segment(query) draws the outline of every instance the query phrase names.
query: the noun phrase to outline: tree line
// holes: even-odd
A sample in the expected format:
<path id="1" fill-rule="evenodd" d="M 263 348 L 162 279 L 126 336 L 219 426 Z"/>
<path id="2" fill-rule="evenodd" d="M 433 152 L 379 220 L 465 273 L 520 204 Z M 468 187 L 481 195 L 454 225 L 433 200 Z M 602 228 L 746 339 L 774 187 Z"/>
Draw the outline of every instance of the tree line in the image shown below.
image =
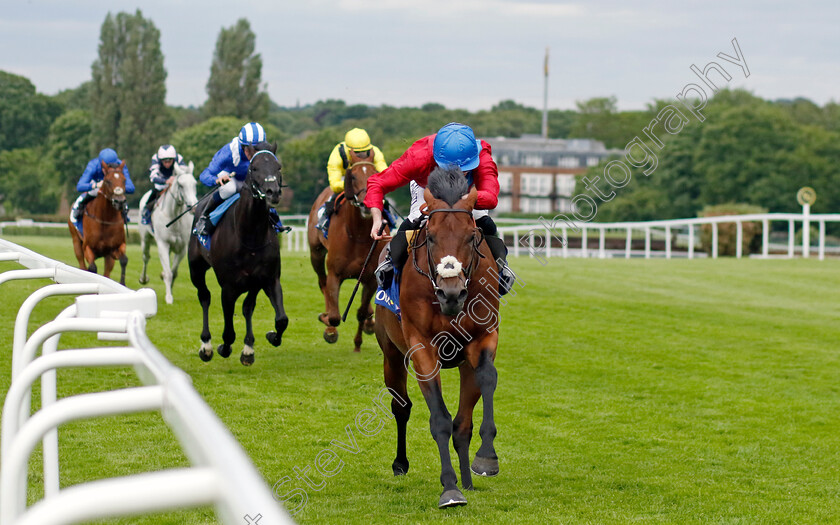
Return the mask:
<path id="1" fill-rule="evenodd" d="M 107 15 L 101 27 L 98 54 L 88 82 L 53 96 L 41 95 L 27 78 L 0 71 L 0 212 L 9 215 L 54 214 L 63 198 L 70 202 L 76 197 L 75 185 L 87 161 L 103 147 L 113 147 L 127 163 L 138 190 L 130 201 L 133 206 L 150 186 L 147 171 L 150 158 L 160 144 L 171 143 L 200 170 L 207 166 L 213 154 L 236 134 L 243 123 L 257 120 L 265 126 L 269 139 L 278 143 L 285 183 L 289 186 L 288 212 L 304 213 L 327 182 L 325 164 L 332 148 L 350 127 L 364 127 L 390 163 L 416 139 L 434 132 L 450 120 L 470 124 L 481 137 L 514 137 L 541 132 L 541 111 L 506 99 L 489 109 L 473 112 L 430 102 L 420 107 L 369 106 L 330 99 L 299 107 L 283 107 L 271 102 L 262 79 L 262 58 L 255 50 L 256 36 L 245 18 L 219 31 L 206 87 L 207 101 L 200 107 L 166 106 L 166 73 L 158 28 L 139 11 Z M 767 101 L 741 90 L 723 91 L 708 102 L 706 122 L 687 124 L 680 134 L 664 136 L 655 173 L 645 176 L 640 168 L 633 171 L 633 182 L 600 207 L 597 220 L 639 220 L 694 216 L 706 205 L 734 202 L 754 204 L 776 211 L 795 211 L 794 191 L 803 184 L 813 186 L 819 195 L 814 212 L 835 211 L 840 207 L 840 191 L 834 187 L 840 130 L 840 105 L 832 102 L 821 107 L 806 99 Z M 644 128 L 669 101 L 653 100 L 644 111 L 618 111 L 615 97 L 602 97 L 578 102 L 575 110 L 550 110 L 549 135 L 553 138 L 595 138 L 611 148 L 622 148 Z M 401 192 L 398 202 L 408 197 Z"/>

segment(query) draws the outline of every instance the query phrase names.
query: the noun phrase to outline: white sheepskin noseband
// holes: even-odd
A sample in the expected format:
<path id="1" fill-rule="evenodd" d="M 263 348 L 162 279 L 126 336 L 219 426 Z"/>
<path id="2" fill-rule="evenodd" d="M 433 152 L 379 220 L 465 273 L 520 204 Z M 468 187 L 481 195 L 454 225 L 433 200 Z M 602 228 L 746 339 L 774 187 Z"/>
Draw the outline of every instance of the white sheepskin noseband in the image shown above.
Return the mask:
<path id="1" fill-rule="evenodd" d="M 442 258 L 436 269 L 439 276 L 443 278 L 455 277 L 459 275 L 462 269 L 462 264 L 458 259 L 451 255 L 447 255 Z"/>

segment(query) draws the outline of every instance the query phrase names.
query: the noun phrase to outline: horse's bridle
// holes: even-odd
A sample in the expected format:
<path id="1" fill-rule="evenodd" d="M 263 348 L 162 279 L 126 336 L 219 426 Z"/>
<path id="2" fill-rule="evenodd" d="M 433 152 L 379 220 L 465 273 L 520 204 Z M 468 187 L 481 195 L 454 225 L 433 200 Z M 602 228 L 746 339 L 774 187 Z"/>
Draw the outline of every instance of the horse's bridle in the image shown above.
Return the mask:
<path id="1" fill-rule="evenodd" d="M 352 169 L 356 166 L 363 165 L 367 165 L 371 166 L 375 168 L 375 163 L 371 161 L 358 161 L 349 165 L 347 169 L 346 168 L 345 178 L 349 175 L 351 179 L 354 177 L 352 173 Z M 360 203 L 359 197 L 367 191 L 367 185 L 357 194 L 354 190 L 354 198 L 349 202 L 354 206 L 358 208 L 365 208 L 363 202 L 364 198 Z M 345 195 L 346 197 L 346 190 Z"/>
<path id="2" fill-rule="evenodd" d="M 249 185 L 249 189 L 252 195 L 255 199 L 262 200 L 266 200 L 266 195 L 257 183 L 252 178 Z M 272 156 L 275 160 L 279 162 L 275 154 L 268 150 L 259 150 L 251 157 L 248 170 L 250 175 L 252 171 L 253 161 L 259 154 L 266 153 Z M 264 178 L 262 182 L 276 182 L 277 180 L 276 176 L 271 175 Z M 279 186 L 279 193 L 282 194 L 282 183 Z"/>
<path id="3" fill-rule="evenodd" d="M 434 213 L 442 212 L 459 213 L 468 213 L 472 218 L 472 213 L 470 210 L 449 208 L 442 208 L 429 211 L 426 219 L 412 242 L 412 260 L 415 270 L 429 279 L 434 291 L 437 292 L 440 288 L 436 282 L 437 273 L 436 266 L 432 263 L 432 259 L 428 237 L 428 228 L 429 220 Z M 486 257 L 479 251 L 479 247 L 484 238 L 483 230 L 475 226 L 476 235 L 472 245 L 472 249 L 469 263 L 464 268 L 464 287 L 467 288 L 469 284 L 471 275 L 479 259 Z M 416 256 L 418 248 L 422 247 L 424 244 L 426 248 L 427 261 L 429 268 L 429 273 L 424 272 L 418 265 Z M 424 229 L 426 232 L 423 241 L 418 244 L 417 240 Z M 474 255 L 478 255 L 477 259 Z"/>

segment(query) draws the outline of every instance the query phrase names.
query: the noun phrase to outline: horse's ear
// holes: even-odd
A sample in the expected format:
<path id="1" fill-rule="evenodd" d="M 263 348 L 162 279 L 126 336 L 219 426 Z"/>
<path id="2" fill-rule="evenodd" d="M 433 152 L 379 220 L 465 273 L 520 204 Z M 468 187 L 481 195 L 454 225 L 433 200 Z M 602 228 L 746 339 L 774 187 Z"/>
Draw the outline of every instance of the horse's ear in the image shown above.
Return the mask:
<path id="1" fill-rule="evenodd" d="M 102 169 L 103 173 L 105 172 L 108 166 L 104 161 L 100 160 L 100 162 Z"/>
<path id="2" fill-rule="evenodd" d="M 475 187 L 476 186 L 472 186 L 469 192 L 461 197 L 458 203 L 458 207 L 465 207 L 471 210 L 475 208 L 476 203 L 477 199 L 477 191 Z"/>
<path id="3" fill-rule="evenodd" d="M 424 191 L 424 199 L 427 205 L 430 210 L 435 209 L 442 207 L 439 203 L 439 199 L 436 199 L 432 194 L 428 187 Z"/>
<path id="4" fill-rule="evenodd" d="M 192 161 L 190 161 L 188 165 L 188 173 L 192 175 L 194 172 L 194 162 Z"/>
<path id="5" fill-rule="evenodd" d="M 276 155 L 278 143 L 276 142 L 272 143 L 271 142 L 269 149 L 272 153 Z"/>
<path id="6" fill-rule="evenodd" d="M 125 167 L 125 161 L 123 160 L 120 165 L 119 167 L 119 171 L 122 172 Z"/>

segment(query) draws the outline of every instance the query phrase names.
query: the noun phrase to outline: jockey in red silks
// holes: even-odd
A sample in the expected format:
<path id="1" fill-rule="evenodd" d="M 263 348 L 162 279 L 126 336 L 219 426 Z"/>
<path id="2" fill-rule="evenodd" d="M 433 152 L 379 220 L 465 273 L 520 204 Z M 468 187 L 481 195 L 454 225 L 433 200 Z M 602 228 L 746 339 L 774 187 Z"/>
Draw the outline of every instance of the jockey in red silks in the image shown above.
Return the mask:
<path id="1" fill-rule="evenodd" d="M 444 167 L 457 166 L 477 192 L 477 201 L 473 213 L 477 226 L 481 229 L 498 265 L 500 280 L 500 295 L 507 294 L 515 279 L 515 275 L 506 263 L 506 248 L 502 239 L 496 237 L 497 227 L 487 211 L 496 208 L 500 187 L 498 181 L 498 169 L 492 157 L 490 145 L 486 141 L 476 140 L 473 130 L 468 126 L 457 123 L 451 123 L 444 126 L 435 134 L 419 139 L 399 158 L 383 171 L 370 177 L 367 182 L 367 192 L 364 203 L 371 211 L 373 218 L 371 237 L 378 240 L 385 238 L 379 232 L 383 220 L 382 211 L 385 194 L 407 184 L 411 185 L 411 211 L 389 244 L 386 258 L 375 272 L 379 286 L 386 288 L 393 277 L 395 267 L 401 269 L 406 257 L 407 243 L 404 230 L 418 229 L 422 217 L 420 209 L 424 202 L 424 190 L 430 173 L 438 166 Z"/>

